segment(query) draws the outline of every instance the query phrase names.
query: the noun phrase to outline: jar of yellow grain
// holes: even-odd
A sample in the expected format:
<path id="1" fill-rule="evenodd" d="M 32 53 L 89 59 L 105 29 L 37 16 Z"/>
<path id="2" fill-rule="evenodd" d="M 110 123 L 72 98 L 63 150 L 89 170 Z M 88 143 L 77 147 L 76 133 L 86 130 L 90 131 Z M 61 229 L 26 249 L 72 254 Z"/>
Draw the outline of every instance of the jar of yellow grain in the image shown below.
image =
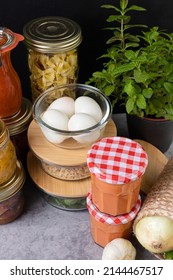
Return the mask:
<path id="1" fill-rule="evenodd" d="M 28 50 L 28 64 L 30 73 L 30 77 L 32 93 L 32 97 L 33 101 L 43 92 L 48 89 L 56 86 L 61 85 L 72 83 L 76 83 L 78 75 L 78 47 L 82 40 L 81 29 L 79 25 L 75 22 L 67 18 L 54 16 L 48 17 L 43 17 L 32 20 L 25 25 L 23 29 L 24 41 Z"/>
<path id="2" fill-rule="evenodd" d="M 9 132 L 3 120 L 0 119 L 0 187 L 1 189 L 1 185 L 8 181 L 13 175 L 15 173 L 17 161 L 16 151 L 14 146 L 9 136 Z"/>

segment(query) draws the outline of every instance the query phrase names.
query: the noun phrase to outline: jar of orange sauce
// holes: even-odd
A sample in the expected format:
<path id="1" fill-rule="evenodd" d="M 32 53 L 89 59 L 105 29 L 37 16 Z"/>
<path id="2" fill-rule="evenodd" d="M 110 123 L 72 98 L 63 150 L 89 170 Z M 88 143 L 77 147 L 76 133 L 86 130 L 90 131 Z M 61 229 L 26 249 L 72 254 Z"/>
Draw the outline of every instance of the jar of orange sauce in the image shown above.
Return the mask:
<path id="1" fill-rule="evenodd" d="M 132 227 L 133 221 L 138 213 L 140 209 L 141 205 L 141 198 L 139 194 L 138 199 L 136 205 L 132 208 L 130 212 L 123 215 L 114 216 L 106 214 L 98 210 L 98 208 L 93 204 L 91 191 L 90 193 L 89 191 L 87 198 L 87 206 L 90 216 L 90 223 L 91 233 L 94 240 L 97 244 L 103 247 L 104 247 L 111 241 L 116 238 L 121 238 L 130 239 L 130 236 L 132 231 Z"/>
<path id="2" fill-rule="evenodd" d="M 142 177 L 146 169 L 148 162 L 148 158 L 146 153 L 140 144 L 130 139 L 123 137 L 107 137 L 93 144 L 87 155 L 87 165 L 91 174 L 91 178 L 92 198 L 93 202 L 100 211 L 114 216 L 128 213 L 136 205 L 139 195 Z"/>
<path id="3" fill-rule="evenodd" d="M 24 38 L 22 35 L 15 33 L 8 29 L 3 27 L 0 27 L 0 117 L 2 118 L 11 116 L 17 112 L 19 110 L 22 103 L 22 92 L 20 79 L 11 62 L 10 54 L 11 50 L 15 48 L 17 46 L 18 42 L 23 40 Z"/>

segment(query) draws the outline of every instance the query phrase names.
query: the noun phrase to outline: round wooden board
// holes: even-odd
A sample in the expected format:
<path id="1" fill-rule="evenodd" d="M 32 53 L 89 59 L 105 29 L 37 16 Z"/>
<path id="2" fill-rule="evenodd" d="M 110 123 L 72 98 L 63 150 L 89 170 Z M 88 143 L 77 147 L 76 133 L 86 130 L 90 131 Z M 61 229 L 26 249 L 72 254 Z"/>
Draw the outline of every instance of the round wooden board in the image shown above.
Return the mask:
<path id="1" fill-rule="evenodd" d="M 145 141 L 137 139 L 133 140 L 137 142 L 144 148 L 148 156 L 148 165 L 142 180 L 142 184 L 141 189 L 146 195 L 148 193 L 152 186 L 156 181 L 158 177 L 167 163 L 168 161 L 168 159 L 161 151 L 151 144 Z"/>
<path id="2" fill-rule="evenodd" d="M 91 186 L 91 181 L 89 176 L 89 178 L 76 181 L 66 181 L 57 179 L 49 175 L 43 171 L 40 161 L 35 157 L 31 151 L 29 151 L 27 159 L 27 165 L 28 171 L 31 177 L 34 182 L 40 189 L 48 194 L 55 196 L 62 197 L 86 197 L 89 191 Z"/>
<path id="3" fill-rule="evenodd" d="M 89 147 L 88 147 L 81 149 L 66 149 L 60 148 L 48 142 L 42 133 L 41 129 L 40 128 L 37 123 L 33 120 L 32 121 L 28 129 L 28 141 L 31 151 L 41 160 L 43 160 L 47 162 L 57 164 L 61 166 L 78 166 L 86 163 L 86 158 Z M 104 132 L 103 137 L 106 137 L 117 136 L 117 130 L 115 124 L 112 119 L 111 119 L 106 126 Z"/>

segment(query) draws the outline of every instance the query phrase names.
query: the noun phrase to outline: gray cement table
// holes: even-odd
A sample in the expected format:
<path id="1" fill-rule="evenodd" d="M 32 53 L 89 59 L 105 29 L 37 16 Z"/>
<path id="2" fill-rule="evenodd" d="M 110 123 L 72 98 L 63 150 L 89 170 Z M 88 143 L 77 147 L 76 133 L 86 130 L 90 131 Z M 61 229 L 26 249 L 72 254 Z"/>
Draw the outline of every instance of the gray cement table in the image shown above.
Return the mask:
<path id="1" fill-rule="evenodd" d="M 101 260 L 103 248 L 97 245 L 93 240 L 90 232 L 89 215 L 87 210 L 76 212 L 66 211 L 58 209 L 48 204 L 44 199 L 41 192 L 36 187 L 28 176 L 25 187 L 26 197 L 26 205 L 24 213 L 19 218 L 13 222 L 5 225 L 0 225 L 0 260 L 44 260 L 49 259 L 60 260 L 67 260 L 71 259 L 76 260 Z M 114 116 L 119 135 L 126 136 L 127 131 L 125 118 L 124 114 L 118 114 Z M 134 237 L 132 241 L 137 249 L 137 260 L 146 259 L 151 260 L 156 258 L 151 254 L 142 248 L 138 243 Z M 169 158 L 173 153 L 173 143 L 166 154 Z"/>

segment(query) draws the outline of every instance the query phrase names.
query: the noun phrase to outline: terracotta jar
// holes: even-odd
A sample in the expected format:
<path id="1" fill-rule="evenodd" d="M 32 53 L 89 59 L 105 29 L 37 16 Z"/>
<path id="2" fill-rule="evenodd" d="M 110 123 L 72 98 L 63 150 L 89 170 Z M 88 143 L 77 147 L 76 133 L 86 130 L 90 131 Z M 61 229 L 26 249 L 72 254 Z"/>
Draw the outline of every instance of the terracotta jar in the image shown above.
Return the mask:
<path id="1" fill-rule="evenodd" d="M 22 35 L 15 33 L 10 30 L 6 28 L 0 27 L 0 116 L 1 118 L 6 117 L 12 116 L 14 114 L 19 110 L 22 103 L 22 91 L 20 79 L 11 62 L 10 54 L 11 50 L 15 48 L 17 46 L 18 42 L 23 40 L 24 39 Z"/>
<path id="2" fill-rule="evenodd" d="M 97 207 L 93 204 L 91 191 L 90 191 L 87 197 L 87 205 L 90 216 L 90 221 L 91 233 L 94 240 L 97 244 L 103 247 L 104 247 L 111 241 L 116 238 L 122 238 L 129 239 L 132 231 L 132 225 L 133 221 L 140 209 L 141 205 L 141 199 L 139 195 L 138 198 L 136 205 L 132 208 L 130 212 L 123 215 L 114 216 L 110 215 L 104 213 L 99 211 Z"/>
<path id="3" fill-rule="evenodd" d="M 146 169 L 148 161 L 147 155 L 140 144 L 127 138 L 121 137 L 108 137 L 101 140 L 92 145 L 87 155 L 87 164 L 91 174 L 91 178 L 92 196 L 93 202 L 100 211 L 114 216 L 128 213 L 136 205 L 140 189 L 142 177 Z"/>

